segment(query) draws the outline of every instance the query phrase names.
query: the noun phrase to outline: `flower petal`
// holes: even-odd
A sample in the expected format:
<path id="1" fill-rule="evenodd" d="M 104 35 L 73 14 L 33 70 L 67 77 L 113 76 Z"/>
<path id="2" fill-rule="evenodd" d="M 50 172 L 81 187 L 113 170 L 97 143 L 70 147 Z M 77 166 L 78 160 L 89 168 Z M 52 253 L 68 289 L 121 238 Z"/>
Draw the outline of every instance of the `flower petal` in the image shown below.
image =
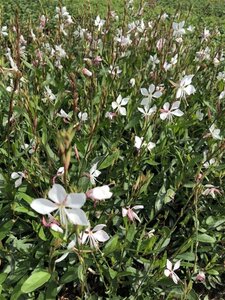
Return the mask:
<path id="1" fill-rule="evenodd" d="M 124 208 L 122 208 L 122 215 L 123 217 L 127 216 L 128 210 Z"/>
<path id="2" fill-rule="evenodd" d="M 126 108 L 124 107 L 120 107 L 118 110 L 120 114 L 126 116 Z"/>
<path id="3" fill-rule="evenodd" d="M 123 98 L 121 102 L 122 107 L 123 106 L 127 104 L 129 100 L 129 98 Z"/>
<path id="4" fill-rule="evenodd" d="M 174 271 L 180 268 L 180 260 L 178 260 L 175 264 L 173 269 Z"/>
<path id="5" fill-rule="evenodd" d="M 70 222 L 76 225 L 88 226 L 89 224 L 89 222 L 84 211 L 78 208 L 73 208 L 75 209 L 65 209 L 65 211 L 67 215 Z"/>
<path id="6" fill-rule="evenodd" d="M 168 113 L 166 112 L 164 112 L 160 114 L 160 119 L 164 120 L 168 117 Z"/>
<path id="7" fill-rule="evenodd" d="M 172 104 L 171 109 L 172 110 L 178 109 L 180 105 L 180 101 L 176 101 Z"/>
<path id="8" fill-rule="evenodd" d="M 144 96 L 148 96 L 148 90 L 145 88 L 141 88 L 141 94 Z"/>
<path id="9" fill-rule="evenodd" d="M 99 224 L 95 226 L 92 230 L 92 232 L 95 232 L 100 230 L 105 227 L 107 226 L 104 224 Z"/>
<path id="10" fill-rule="evenodd" d="M 168 270 L 172 271 L 172 262 L 171 261 L 167 259 L 167 263 L 166 266 Z"/>
<path id="11" fill-rule="evenodd" d="M 167 269 L 164 270 L 164 275 L 167 277 L 169 277 L 171 273 L 171 271 Z"/>
<path id="12" fill-rule="evenodd" d="M 59 204 L 63 202 L 67 196 L 67 194 L 64 188 L 59 184 L 54 184 L 52 188 L 50 189 L 48 193 L 48 197 L 54 202 Z"/>
<path id="13" fill-rule="evenodd" d="M 58 206 L 54 203 L 49 200 L 42 198 L 37 199 L 33 200 L 31 204 L 30 203 L 31 208 L 35 210 L 37 212 L 43 215 L 48 214 L 52 212 L 58 208 Z"/>
<path id="14" fill-rule="evenodd" d="M 86 196 L 85 193 L 70 193 L 67 197 L 66 203 L 66 207 L 75 208 L 81 208 L 84 204 L 86 200 Z"/>
<path id="15" fill-rule="evenodd" d="M 108 240 L 109 239 L 109 235 L 103 230 L 98 230 L 97 232 L 93 233 L 94 238 L 100 242 L 104 242 Z"/>
<path id="16" fill-rule="evenodd" d="M 171 112 L 173 115 L 178 116 L 179 116 L 179 117 L 184 115 L 184 113 L 179 109 L 176 110 Z"/>

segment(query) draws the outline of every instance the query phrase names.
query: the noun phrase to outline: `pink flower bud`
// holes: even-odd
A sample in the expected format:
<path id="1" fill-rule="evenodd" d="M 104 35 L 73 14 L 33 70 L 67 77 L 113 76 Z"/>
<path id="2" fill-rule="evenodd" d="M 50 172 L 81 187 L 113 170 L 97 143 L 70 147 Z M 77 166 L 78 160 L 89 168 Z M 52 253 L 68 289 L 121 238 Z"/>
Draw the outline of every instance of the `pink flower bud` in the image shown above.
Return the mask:
<path id="1" fill-rule="evenodd" d="M 91 71 L 90 72 L 87 68 L 83 68 L 82 72 L 85 76 L 90 77 L 93 75 Z"/>
<path id="2" fill-rule="evenodd" d="M 199 272 L 196 277 L 196 280 L 200 282 L 206 281 L 205 280 L 205 273 L 203 271 L 199 271 Z"/>

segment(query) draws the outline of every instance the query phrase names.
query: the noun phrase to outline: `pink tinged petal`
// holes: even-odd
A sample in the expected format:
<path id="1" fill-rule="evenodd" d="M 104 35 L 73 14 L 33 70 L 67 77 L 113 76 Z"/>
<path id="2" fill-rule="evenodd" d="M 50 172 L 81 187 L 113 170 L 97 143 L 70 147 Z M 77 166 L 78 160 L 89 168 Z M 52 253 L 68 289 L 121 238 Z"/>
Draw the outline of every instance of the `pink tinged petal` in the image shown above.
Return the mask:
<path id="1" fill-rule="evenodd" d="M 59 184 L 54 184 L 52 188 L 49 190 L 48 197 L 53 201 L 56 203 L 60 204 L 61 203 L 66 199 L 67 195 L 67 194 L 64 188 Z"/>
<path id="2" fill-rule="evenodd" d="M 169 102 L 165 102 L 167 103 L 164 103 L 163 108 L 164 110 L 168 111 L 170 107 L 170 103 Z"/>
<path id="3" fill-rule="evenodd" d="M 129 100 L 129 98 L 124 98 L 123 100 L 122 98 L 121 105 L 123 106 L 127 104 Z"/>
<path id="4" fill-rule="evenodd" d="M 54 203 L 46 199 L 40 198 L 38 199 L 33 200 L 31 204 L 30 203 L 31 208 L 35 210 L 37 212 L 43 215 L 48 214 L 52 212 L 57 209 L 58 209 L 58 206 Z"/>
<path id="5" fill-rule="evenodd" d="M 141 88 L 141 94 L 144 96 L 148 96 L 148 94 L 149 94 L 147 89 L 145 88 Z"/>
<path id="6" fill-rule="evenodd" d="M 120 114 L 125 116 L 126 114 L 126 108 L 122 107 L 121 106 L 118 110 Z"/>
<path id="7" fill-rule="evenodd" d="M 84 204 L 86 200 L 86 196 L 85 193 L 70 193 L 67 197 L 65 206 L 67 207 L 74 208 L 81 208 Z"/>
<path id="8" fill-rule="evenodd" d="M 176 262 L 173 269 L 174 271 L 180 268 L 180 260 Z"/>
<path id="9" fill-rule="evenodd" d="M 66 214 L 70 222 L 74 224 L 75 225 L 89 226 L 89 222 L 84 211 L 78 208 L 73 208 L 75 209 L 65 209 Z"/>
<path id="10" fill-rule="evenodd" d="M 179 278 L 173 271 L 172 274 L 172 279 L 176 285 L 177 283 L 178 285 Z"/>
<path id="11" fill-rule="evenodd" d="M 95 232 L 100 230 L 104 228 L 105 227 L 107 226 L 104 224 L 99 224 L 95 226 L 92 230 L 92 232 Z"/>
<path id="12" fill-rule="evenodd" d="M 119 106 L 118 105 L 115 101 L 113 103 L 112 101 L 112 105 L 111 103 L 113 109 L 115 109 Z"/>
<path id="13" fill-rule="evenodd" d="M 172 262 L 171 261 L 167 259 L 167 263 L 166 266 L 168 270 L 172 271 Z"/>
<path id="14" fill-rule="evenodd" d="M 169 277 L 171 273 L 171 271 L 167 269 L 164 270 L 164 275 L 167 277 Z"/>
<path id="15" fill-rule="evenodd" d="M 94 233 L 93 234 L 94 238 L 98 241 L 100 242 L 104 242 L 108 240 L 109 239 L 109 235 L 103 230 L 100 230 Z"/>
<path id="16" fill-rule="evenodd" d="M 169 114 L 166 112 L 160 114 L 160 119 L 165 120 L 168 116 Z"/>
<path id="17" fill-rule="evenodd" d="M 173 115 L 181 117 L 179 116 L 182 116 L 184 114 L 181 110 L 177 109 L 177 110 L 171 112 Z"/>
<path id="18" fill-rule="evenodd" d="M 122 208 L 122 216 L 125 217 L 127 216 L 128 212 L 128 210 L 124 208 Z"/>
<path id="19" fill-rule="evenodd" d="M 50 228 L 55 231 L 58 232 L 63 233 L 63 229 L 56 224 L 52 223 L 51 225 L 50 223 Z"/>
<path id="20" fill-rule="evenodd" d="M 135 206 L 131 209 L 137 210 L 144 209 L 144 206 L 142 205 L 137 205 Z"/>
<path id="21" fill-rule="evenodd" d="M 190 86 L 185 87 L 185 92 L 189 95 L 193 94 L 197 91 L 196 90 L 193 85 L 188 85 Z"/>
<path id="22" fill-rule="evenodd" d="M 154 93 L 153 96 L 154 98 L 158 98 L 162 96 L 162 92 L 160 91 L 158 91 Z"/>
<path id="23" fill-rule="evenodd" d="M 180 105 L 180 101 L 176 101 L 172 104 L 171 109 L 172 110 L 178 109 Z"/>

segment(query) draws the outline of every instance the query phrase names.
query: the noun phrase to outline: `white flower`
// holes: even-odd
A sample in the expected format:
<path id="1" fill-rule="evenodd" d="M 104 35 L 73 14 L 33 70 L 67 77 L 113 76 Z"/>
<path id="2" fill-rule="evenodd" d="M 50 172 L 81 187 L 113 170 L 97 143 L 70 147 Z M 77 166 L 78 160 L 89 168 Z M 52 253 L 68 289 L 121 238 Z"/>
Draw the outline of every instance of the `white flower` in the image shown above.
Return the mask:
<path id="1" fill-rule="evenodd" d="M 93 248 L 98 248 L 99 245 L 97 244 L 100 242 L 104 242 L 108 240 L 109 239 L 109 235 L 101 228 L 103 228 L 107 226 L 104 224 L 98 224 L 100 225 L 96 225 L 91 231 L 91 228 L 90 227 L 86 229 L 85 230 L 80 236 L 81 240 L 81 244 L 85 244 L 86 242 L 90 242 L 90 247 Z"/>
<path id="2" fill-rule="evenodd" d="M 161 91 L 157 90 L 156 89 L 155 85 L 153 84 L 151 84 L 148 89 L 148 90 L 145 88 L 141 88 L 141 93 L 145 98 L 142 99 L 141 104 L 141 105 L 149 107 L 151 103 L 153 98 L 157 98 L 161 97 L 162 93 Z"/>
<path id="3" fill-rule="evenodd" d="M 86 200 L 86 196 L 85 193 L 73 193 L 67 194 L 64 188 L 59 184 L 54 184 L 52 188 L 49 191 L 48 196 L 51 201 L 47 199 L 41 198 L 33 200 L 31 204 L 32 209 L 39 213 L 43 215 L 48 214 L 52 212 L 57 210 L 59 214 L 61 224 L 67 226 L 68 222 L 67 219 L 72 223 L 76 225 L 80 225 L 87 226 L 89 223 L 85 213 L 81 208 L 84 204 Z"/>
<path id="4" fill-rule="evenodd" d="M 192 32 L 194 31 L 195 27 L 194 27 L 191 25 L 190 24 L 187 28 L 187 31 Z"/>
<path id="5" fill-rule="evenodd" d="M 204 28 L 204 30 L 202 34 L 202 42 L 205 41 L 207 41 L 210 36 L 211 35 L 209 30 L 206 28 Z"/>
<path id="6" fill-rule="evenodd" d="M 204 114 L 199 110 L 197 111 L 196 112 L 196 116 L 199 121 L 202 121 L 204 116 Z"/>
<path id="7" fill-rule="evenodd" d="M 45 93 L 45 97 L 49 99 L 50 101 L 54 101 L 56 98 L 56 97 L 53 93 L 51 89 L 50 90 L 49 86 L 46 86 L 45 88 L 46 92 Z"/>
<path id="8" fill-rule="evenodd" d="M 23 178 L 24 178 L 26 177 L 24 173 L 22 172 L 13 172 L 11 175 L 11 179 L 15 179 L 14 180 L 16 179 L 15 184 L 15 188 L 19 187 L 22 183 Z"/>
<path id="9" fill-rule="evenodd" d="M 206 188 L 202 193 L 202 195 L 208 196 L 206 195 L 211 195 L 214 200 L 216 197 L 215 193 L 219 194 L 220 196 L 221 194 L 221 193 L 219 189 L 218 188 L 220 187 L 215 187 L 215 186 L 210 184 L 206 184 L 205 186 Z"/>
<path id="10" fill-rule="evenodd" d="M 219 80 L 221 80 L 225 81 L 225 71 L 221 71 L 223 72 L 219 72 L 217 76 L 217 80 L 221 81 Z"/>
<path id="11" fill-rule="evenodd" d="M 185 75 L 181 80 L 179 84 L 178 85 L 178 89 L 176 93 L 176 98 L 185 98 L 187 94 L 188 96 L 195 93 L 196 91 L 196 90 L 192 84 L 191 86 L 192 79 L 194 75 Z"/>
<path id="12" fill-rule="evenodd" d="M 216 162 L 215 158 L 210 159 L 209 161 L 205 161 L 203 164 L 203 165 L 206 169 L 215 164 Z"/>
<path id="13" fill-rule="evenodd" d="M 217 139 L 221 140 L 222 139 L 220 135 L 220 129 L 217 129 L 215 125 L 216 124 L 212 124 L 210 128 L 209 129 L 210 132 L 212 137 L 214 138 L 212 139 Z"/>
<path id="14" fill-rule="evenodd" d="M 97 163 L 95 163 L 91 168 L 89 172 L 89 175 L 91 183 L 94 184 L 96 183 L 96 178 L 102 173 L 98 170 L 97 169 Z"/>
<path id="15" fill-rule="evenodd" d="M 135 219 L 140 222 L 141 222 L 140 218 L 138 217 L 137 213 L 134 212 L 135 210 L 138 211 L 141 209 L 145 208 L 144 207 L 143 205 L 137 205 L 131 208 L 131 207 L 126 208 L 122 208 L 122 215 L 123 217 L 127 216 L 129 220 L 133 222 Z"/>
<path id="16" fill-rule="evenodd" d="M 99 201 L 111 198 L 112 196 L 112 192 L 110 192 L 110 189 L 108 185 L 103 185 L 105 186 L 97 187 L 96 187 L 86 192 L 87 197 L 93 199 L 95 201 Z"/>
<path id="17" fill-rule="evenodd" d="M 129 98 L 123 98 L 121 97 L 123 96 L 119 95 L 116 100 L 117 101 L 112 102 L 112 108 L 117 111 L 118 111 L 118 113 L 124 116 L 126 116 L 126 108 L 122 106 L 128 105 L 127 104 L 129 100 Z"/>
<path id="18" fill-rule="evenodd" d="M 225 90 L 221 92 L 219 96 L 219 100 L 223 99 L 225 96 Z"/>
<path id="19" fill-rule="evenodd" d="M 74 247 L 76 243 L 76 239 L 73 240 L 69 243 L 67 247 L 67 251 L 59 258 L 56 260 L 55 259 L 55 263 L 58 263 L 64 260 L 69 254 Z"/>
<path id="20" fill-rule="evenodd" d="M 66 53 L 65 50 L 60 46 L 62 45 L 55 45 L 55 55 L 56 57 L 61 59 L 62 58 L 66 57 Z"/>
<path id="21" fill-rule="evenodd" d="M 33 154 L 34 153 L 36 148 L 36 144 L 35 141 L 31 140 L 30 143 L 31 144 L 23 143 L 25 144 L 21 145 L 21 149 L 25 150 L 29 150 L 28 151 L 29 154 Z"/>
<path id="22" fill-rule="evenodd" d="M 110 65 L 109 70 L 108 69 L 109 74 L 114 75 L 112 76 L 116 76 L 118 75 L 122 72 L 121 68 L 120 70 L 118 66 L 114 66 Z"/>
<path id="23" fill-rule="evenodd" d="M 177 261 L 174 266 L 175 267 L 172 267 L 172 263 L 167 259 L 167 263 L 166 268 L 164 272 L 164 275 L 167 277 L 171 277 L 175 284 L 178 284 L 179 279 L 180 280 L 176 273 L 174 271 L 180 268 L 180 261 Z"/>
<path id="24" fill-rule="evenodd" d="M 99 14 L 96 18 L 94 23 L 97 28 L 98 26 L 98 30 L 99 32 L 101 28 L 102 28 L 106 21 L 100 18 Z"/>
<path id="25" fill-rule="evenodd" d="M 185 29 L 182 27 L 184 27 L 185 21 L 183 21 L 179 23 L 173 22 L 172 26 L 173 30 L 173 36 L 177 38 L 182 37 L 183 34 L 185 34 Z"/>
<path id="26" fill-rule="evenodd" d="M 141 137 L 135 136 L 135 146 L 139 151 L 141 147 L 147 148 L 150 152 L 156 145 L 156 144 L 152 142 L 143 142 L 143 137 Z"/>
<path id="27" fill-rule="evenodd" d="M 156 66 L 156 65 L 160 63 L 159 59 L 157 58 L 157 54 L 153 55 L 155 56 L 150 55 L 150 60 L 152 64 L 152 70 L 154 70 Z"/>
<path id="28" fill-rule="evenodd" d="M 70 120 L 70 117 L 62 108 L 58 114 L 57 112 L 57 116 L 58 116 L 66 120 Z"/>
<path id="29" fill-rule="evenodd" d="M 135 85 L 135 78 L 131 78 L 130 81 L 131 88 L 132 87 L 136 86 Z"/>
<path id="30" fill-rule="evenodd" d="M 156 112 L 157 108 L 155 104 L 154 106 L 150 108 L 147 106 L 142 107 L 144 108 L 139 108 L 138 106 L 138 110 L 143 114 L 143 117 L 147 118 L 149 117 Z"/>
<path id="31" fill-rule="evenodd" d="M 168 118 L 170 122 L 172 119 L 173 115 L 180 117 L 181 116 L 184 114 L 179 108 L 180 104 L 180 101 L 176 101 L 173 103 L 172 104 L 170 109 L 170 104 L 171 103 L 167 102 L 163 105 L 163 109 L 161 109 L 160 119 L 164 120 Z"/>
<path id="32" fill-rule="evenodd" d="M 87 121 L 88 119 L 88 114 L 86 112 L 82 113 L 84 112 L 79 112 L 78 114 L 78 118 L 83 122 Z"/>
<path id="33" fill-rule="evenodd" d="M 2 28 L 0 28 L 1 34 L 1 35 L 6 36 L 8 36 L 7 30 L 7 26 L 2 26 Z"/>
<path id="34" fill-rule="evenodd" d="M 60 167 L 57 171 L 57 176 L 62 176 L 63 175 L 65 171 L 64 167 Z"/>

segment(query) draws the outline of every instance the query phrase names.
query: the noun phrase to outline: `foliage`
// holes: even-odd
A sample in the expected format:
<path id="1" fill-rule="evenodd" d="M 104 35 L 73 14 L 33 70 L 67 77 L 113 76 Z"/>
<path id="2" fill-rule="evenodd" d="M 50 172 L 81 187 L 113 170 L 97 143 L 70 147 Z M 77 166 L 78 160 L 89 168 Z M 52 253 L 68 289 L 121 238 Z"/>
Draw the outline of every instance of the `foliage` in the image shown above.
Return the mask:
<path id="1" fill-rule="evenodd" d="M 21 21 L 18 12 L 7 20 L 7 29 L 2 19 L 0 57 L 1 61 L 0 98 L 0 151 L 1 155 L 0 174 L 0 255 L 1 259 L 0 290 L 0 299 L 166 299 L 211 299 L 220 291 L 219 297 L 223 297 L 224 263 L 224 237 L 225 211 L 224 207 L 225 145 L 224 103 L 225 95 L 225 63 L 223 49 L 223 36 L 216 27 L 206 27 L 191 17 L 189 11 L 164 14 L 158 5 L 149 21 L 149 3 L 135 6 L 126 2 L 118 17 L 110 8 L 97 17 L 87 4 L 84 16 L 72 17 L 65 7 L 60 6 L 56 12 L 50 7 L 44 16 L 44 3 L 38 19 Z M 86 217 L 91 224 L 86 226 Z"/>

